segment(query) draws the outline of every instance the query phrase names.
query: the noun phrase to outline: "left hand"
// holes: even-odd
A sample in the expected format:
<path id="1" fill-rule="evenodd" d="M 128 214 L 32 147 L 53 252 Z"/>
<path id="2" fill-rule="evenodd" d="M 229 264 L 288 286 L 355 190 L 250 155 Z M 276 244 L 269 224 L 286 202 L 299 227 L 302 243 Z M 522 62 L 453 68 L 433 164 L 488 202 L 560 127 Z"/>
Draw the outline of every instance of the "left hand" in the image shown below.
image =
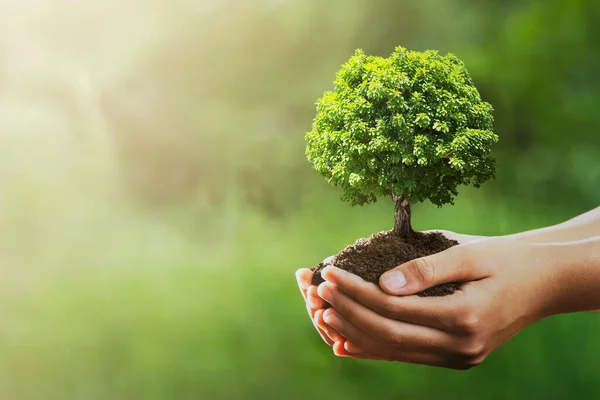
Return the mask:
<path id="1" fill-rule="evenodd" d="M 324 323 L 323 318 L 324 308 L 324 303 L 317 293 L 317 287 L 311 284 L 313 272 L 309 269 L 304 268 L 296 271 L 296 277 L 299 288 L 305 302 L 309 316 L 315 328 L 323 340 L 329 345 L 334 347 L 334 351 L 343 343 L 343 339 L 340 334 Z"/>
<path id="2" fill-rule="evenodd" d="M 326 281 L 318 287 L 318 295 L 333 306 L 323 313 L 323 322 L 342 336 L 345 340 L 334 349 L 337 355 L 434 365 L 457 369 L 467 369 L 480 364 L 490 353 L 527 326 L 548 315 L 557 283 L 557 272 L 548 266 L 551 257 L 544 247 L 505 239 L 493 238 L 473 241 L 431 256 L 411 261 L 383 275 L 380 287 L 335 267 L 328 267 L 321 273 Z M 420 297 L 411 295 L 427 288 L 443 283 L 455 281 L 465 282 L 456 293 L 443 297 Z M 395 285 L 387 279 L 396 277 Z"/>

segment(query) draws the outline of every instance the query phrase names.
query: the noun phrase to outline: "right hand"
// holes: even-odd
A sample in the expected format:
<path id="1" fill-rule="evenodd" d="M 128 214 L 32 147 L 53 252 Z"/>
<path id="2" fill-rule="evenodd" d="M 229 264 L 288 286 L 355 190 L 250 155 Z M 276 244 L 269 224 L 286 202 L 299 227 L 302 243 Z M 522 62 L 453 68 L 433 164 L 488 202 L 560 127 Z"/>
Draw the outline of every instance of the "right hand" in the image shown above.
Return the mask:
<path id="1" fill-rule="evenodd" d="M 324 320 L 345 338 L 346 350 L 359 358 L 382 359 L 440 366 L 456 369 L 465 369 L 478 365 L 491 353 L 529 325 L 551 315 L 597 309 L 600 305 L 600 237 L 568 243 L 529 243 L 503 238 L 491 238 L 453 247 L 442 252 L 408 262 L 382 275 L 379 285 L 364 281 L 355 275 L 334 267 L 328 267 L 321 271 L 326 282 L 318 287 L 319 296 L 333 306 L 324 313 Z M 413 296 L 422 290 L 444 283 L 462 281 L 459 291 L 444 298 Z"/>

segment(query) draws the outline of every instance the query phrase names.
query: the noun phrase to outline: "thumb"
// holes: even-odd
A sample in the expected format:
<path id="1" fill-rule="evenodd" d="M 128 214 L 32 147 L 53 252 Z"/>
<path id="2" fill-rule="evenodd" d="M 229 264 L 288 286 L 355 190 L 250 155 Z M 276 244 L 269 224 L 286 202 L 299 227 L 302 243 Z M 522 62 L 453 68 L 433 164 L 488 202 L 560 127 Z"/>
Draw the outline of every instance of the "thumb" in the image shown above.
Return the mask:
<path id="1" fill-rule="evenodd" d="M 463 253 L 457 248 L 432 255 L 416 259 L 405 263 L 383 274 L 380 279 L 380 286 L 385 292 L 395 295 L 410 295 L 440 284 L 452 282 L 472 280 L 481 278 L 471 263 L 469 263 Z"/>

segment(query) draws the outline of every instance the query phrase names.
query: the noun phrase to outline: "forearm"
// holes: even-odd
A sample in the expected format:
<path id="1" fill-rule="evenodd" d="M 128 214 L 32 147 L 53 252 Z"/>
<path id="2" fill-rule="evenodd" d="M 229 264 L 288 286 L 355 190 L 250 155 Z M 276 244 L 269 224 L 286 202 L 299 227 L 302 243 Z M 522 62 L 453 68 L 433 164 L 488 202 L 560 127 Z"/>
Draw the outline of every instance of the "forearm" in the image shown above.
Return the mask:
<path id="1" fill-rule="evenodd" d="M 524 242 L 535 243 L 550 243 L 571 242 L 590 238 L 600 234 L 600 206 L 590 211 L 560 224 L 548 227 L 520 233 L 506 236 L 504 237 Z"/>
<path id="2" fill-rule="evenodd" d="M 544 258 L 550 265 L 549 272 L 552 283 L 548 293 L 549 297 L 548 308 L 545 313 L 546 315 L 584 311 L 600 310 L 600 235 L 583 240 L 563 243 L 541 244 L 537 246 Z"/>

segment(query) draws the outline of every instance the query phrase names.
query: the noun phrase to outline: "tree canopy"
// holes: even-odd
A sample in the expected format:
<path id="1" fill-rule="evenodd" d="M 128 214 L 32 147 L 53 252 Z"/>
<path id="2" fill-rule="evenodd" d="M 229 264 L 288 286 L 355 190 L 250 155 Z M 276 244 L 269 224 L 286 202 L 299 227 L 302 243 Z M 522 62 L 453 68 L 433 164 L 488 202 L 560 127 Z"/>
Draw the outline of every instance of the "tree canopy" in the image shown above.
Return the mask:
<path id="1" fill-rule="evenodd" d="M 493 131 L 492 105 L 482 100 L 463 63 L 453 54 L 442 56 L 436 51 L 416 52 L 398 46 L 389 58 L 368 56 L 360 49 L 344 64 L 336 76 L 334 90 L 327 92 L 317 102 L 317 112 L 312 129 L 306 136 L 307 143 L 306 154 L 316 171 L 330 183 L 343 189 L 342 199 L 356 206 L 374 202 L 381 196 L 400 198 L 410 203 L 420 202 L 428 199 L 438 206 L 453 202 L 460 184 L 478 186 L 495 175 L 495 163 L 490 154 L 491 146 L 499 139 Z"/>

